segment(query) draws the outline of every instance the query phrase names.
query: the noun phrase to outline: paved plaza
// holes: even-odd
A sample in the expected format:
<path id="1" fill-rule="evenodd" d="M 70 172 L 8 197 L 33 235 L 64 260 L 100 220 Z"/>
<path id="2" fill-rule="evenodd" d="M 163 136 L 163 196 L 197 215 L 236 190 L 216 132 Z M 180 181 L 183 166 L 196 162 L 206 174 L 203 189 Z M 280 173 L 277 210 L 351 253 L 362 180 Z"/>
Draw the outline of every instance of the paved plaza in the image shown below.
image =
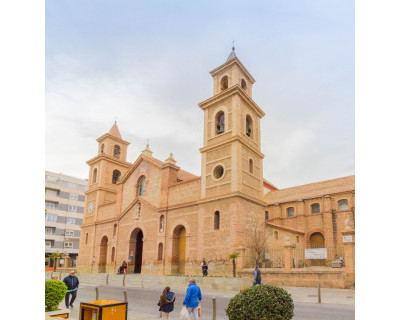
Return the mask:
<path id="1" fill-rule="evenodd" d="M 321 288 L 322 303 L 318 305 L 317 301 L 318 297 L 316 288 L 284 287 L 292 295 L 295 305 L 295 320 L 352 320 L 355 318 L 354 297 L 354 290 L 337 289 Z M 79 289 L 77 298 L 75 302 L 75 307 L 71 309 L 71 319 L 79 320 L 79 306 L 80 302 L 95 300 L 95 287 L 99 287 L 100 299 L 104 299 L 123 300 L 124 296 L 122 292 L 127 291 L 128 297 L 128 320 L 160 319 L 157 303 L 162 290 L 163 289 L 110 286 L 82 283 Z M 230 300 L 237 292 L 207 289 L 203 289 L 202 315 L 202 319 L 212 319 L 212 297 L 216 297 L 217 301 L 217 320 L 229 320 L 224 311 Z M 171 320 L 178 319 L 185 293 L 184 289 L 172 289 L 176 294 L 175 310 L 171 314 Z M 59 307 L 65 307 L 64 302 Z"/>

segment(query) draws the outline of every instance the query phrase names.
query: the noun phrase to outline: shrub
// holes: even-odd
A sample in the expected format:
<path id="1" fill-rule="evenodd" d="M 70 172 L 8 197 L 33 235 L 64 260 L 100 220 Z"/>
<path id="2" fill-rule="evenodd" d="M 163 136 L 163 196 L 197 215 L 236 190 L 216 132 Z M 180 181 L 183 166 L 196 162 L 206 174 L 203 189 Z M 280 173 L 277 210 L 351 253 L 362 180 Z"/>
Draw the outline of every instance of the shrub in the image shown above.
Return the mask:
<path id="1" fill-rule="evenodd" d="M 67 287 L 64 282 L 56 280 L 49 280 L 45 281 L 45 301 L 46 311 L 52 311 L 57 310 L 59 304 L 64 298 L 67 291 Z"/>
<path id="2" fill-rule="evenodd" d="M 294 305 L 290 294 L 285 290 L 279 287 L 265 285 L 260 286 L 256 286 L 243 290 L 231 299 L 227 308 L 226 313 L 230 320 L 288 320 L 293 318 Z"/>

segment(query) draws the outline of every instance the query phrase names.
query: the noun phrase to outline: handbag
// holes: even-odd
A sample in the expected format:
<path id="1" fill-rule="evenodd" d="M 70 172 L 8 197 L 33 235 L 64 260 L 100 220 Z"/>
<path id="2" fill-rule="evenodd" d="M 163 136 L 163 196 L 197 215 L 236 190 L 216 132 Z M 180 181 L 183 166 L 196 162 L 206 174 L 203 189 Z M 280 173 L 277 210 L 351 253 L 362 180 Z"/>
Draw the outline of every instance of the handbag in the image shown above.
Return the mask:
<path id="1" fill-rule="evenodd" d="M 201 305 L 199 302 L 198 311 L 198 317 L 201 318 Z"/>

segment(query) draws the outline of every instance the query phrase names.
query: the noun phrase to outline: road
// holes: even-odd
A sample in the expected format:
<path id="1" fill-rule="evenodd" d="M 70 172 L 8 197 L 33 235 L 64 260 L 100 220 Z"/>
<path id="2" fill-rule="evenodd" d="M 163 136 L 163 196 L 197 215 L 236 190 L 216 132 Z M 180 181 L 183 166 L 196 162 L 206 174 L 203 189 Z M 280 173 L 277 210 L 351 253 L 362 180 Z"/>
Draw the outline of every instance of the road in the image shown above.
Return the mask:
<path id="1" fill-rule="evenodd" d="M 95 287 L 99 287 L 100 299 L 124 300 L 123 291 L 127 291 L 128 297 L 128 320 L 159 319 L 159 315 L 157 303 L 162 290 L 150 288 L 137 288 L 127 287 L 123 288 L 115 286 L 105 286 L 89 284 L 81 284 L 78 293 L 74 308 L 71 311 L 71 317 L 76 320 L 79 319 L 79 302 L 95 300 Z M 354 305 L 332 304 L 323 304 L 300 302 L 295 302 L 295 313 L 294 320 L 355 320 L 355 312 Z M 202 315 L 202 319 L 212 319 L 212 298 L 216 292 L 210 293 L 203 289 Z M 224 311 L 232 297 L 223 293 L 217 295 L 217 320 L 229 320 Z M 178 319 L 184 297 L 185 291 L 181 289 L 175 290 L 176 296 L 175 310 L 171 313 L 170 320 Z M 64 307 L 63 302 L 59 307 Z"/>

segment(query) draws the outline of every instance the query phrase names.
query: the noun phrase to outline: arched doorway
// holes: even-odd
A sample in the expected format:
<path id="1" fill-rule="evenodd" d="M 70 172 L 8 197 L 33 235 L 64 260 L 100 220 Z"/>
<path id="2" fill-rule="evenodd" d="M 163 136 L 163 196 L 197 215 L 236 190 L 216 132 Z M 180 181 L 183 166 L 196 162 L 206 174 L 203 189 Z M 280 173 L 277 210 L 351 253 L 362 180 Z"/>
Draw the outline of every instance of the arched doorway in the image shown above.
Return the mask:
<path id="1" fill-rule="evenodd" d="M 143 248 L 143 233 L 141 229 L 137 228 L 131 233 L 129 244 L 129 249 L 128 268 L 127 272 L 130 273 L 141 273 L 142 260 Z"/>
<path id="2" fill-rule="evenodd" d="M 99 266 L 99 273 L 106 273 L 107 255 L 108 240 L 107 236 L 103 236 L 103 237 L 100 244 Z"/>
<path id="3" fill-rule="evenodd" d="M 175 228 L 173 235 L 173 242 L 172 265 L 172 269 L 173 273 L 181 274 L 185 274 L 185 260 L 186 254 L 185 256 L 186 248 L 186 229 L 181 225 L 180 225 Z"/>
<path id="4" fill-rule="evenodd" d="M 325 243 L 324 236 L 319 232 L 314 232 L 310 237 L 310 248 L 325 248 Z M 311 265 L 314 266 L 325 266 L 325 260 L 323 259 L 320 260 L 316 259 L 315 260 L 311 260 Z"/>

